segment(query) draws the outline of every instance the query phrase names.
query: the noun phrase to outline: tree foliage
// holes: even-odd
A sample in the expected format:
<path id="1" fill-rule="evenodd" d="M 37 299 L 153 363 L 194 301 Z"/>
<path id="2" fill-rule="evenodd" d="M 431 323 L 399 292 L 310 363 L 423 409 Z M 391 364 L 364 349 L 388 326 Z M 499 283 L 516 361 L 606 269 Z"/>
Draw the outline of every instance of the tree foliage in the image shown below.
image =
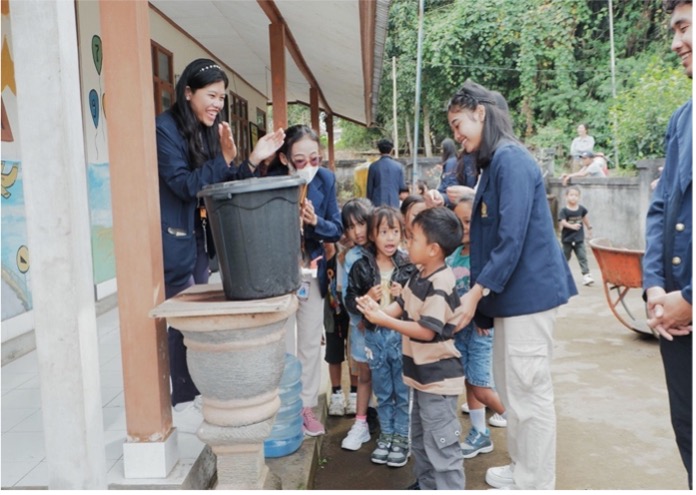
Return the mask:
<path id="1" fill-rule="evenodd" d="M 610 37 L 608 1 L 598 0 L 426 0 L 421 81 L 421 105 L 429 109 L 432 141 L 437 144 L 450 134 L 444 109 L 450 97 L 465 80 L 470 79 L 502 93 L 507 99 L 518 136 L 531 145 L 556 148 L 559 153 L 567 153 L 578 123 L 587 123 L 600 151 L 610 154 L 614 145 L 614 115 L 617 120 L 617 140 L 622 164 L 631 167 L 640 158 L 660 155 L 665 125 L 670 115 L 690 94 L 690 82 L 683 74 L 675 56 L 670 55 L 667 17 L 657 0 L 614 1 L 613 15 L 617 98 L 613 98 L 610 64 Z M 379 126 L 386 132 L 392 131 L 392 56 L 397 60 L 397 106 L 400 136 L 404 135 L 404 125 L 412 125 L 414 114 L 417 42 L 418 2 L 413 0 L 393 0 L 390 12 L 378 116 Z"/>

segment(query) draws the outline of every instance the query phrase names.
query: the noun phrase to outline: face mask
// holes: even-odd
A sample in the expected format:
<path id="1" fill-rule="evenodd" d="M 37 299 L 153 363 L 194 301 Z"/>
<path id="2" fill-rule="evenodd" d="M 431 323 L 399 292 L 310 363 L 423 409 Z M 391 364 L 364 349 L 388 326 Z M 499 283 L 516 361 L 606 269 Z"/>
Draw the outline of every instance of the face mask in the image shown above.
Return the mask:
<path id="1" fill-rule="evenodd" d="M 319 167 L 312 166 L 308 164 L 308 165 L 303 168 L 299 170 L 295 169 L 291 164 L 289 167 L 291 174 L 299 177 L 305 179 L 308 185 L 312 181 L 315 176 L 317 172 Z"/>

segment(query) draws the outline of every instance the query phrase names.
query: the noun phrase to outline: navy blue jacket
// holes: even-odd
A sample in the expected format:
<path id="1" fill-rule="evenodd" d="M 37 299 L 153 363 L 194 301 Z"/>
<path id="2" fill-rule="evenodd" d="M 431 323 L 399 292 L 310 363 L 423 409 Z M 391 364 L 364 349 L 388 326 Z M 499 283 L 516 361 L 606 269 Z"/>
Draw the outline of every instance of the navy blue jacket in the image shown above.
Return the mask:
<path id="1" fill-rule="evenodd" d="M 507 142 L 501 144 L 495 152 L 491 162 L 482 172 L 473 207 L 471 225 L 471 284 L 478 283 L 492 291 L 489 295 L 481 299 L 477 308 L 477 324 L 482 328 L 490 328 L 490 318 L 516 316 L 541 312 L 560 306 L 578 292 L 557 239 L 540 168 L 528 151 L 518 143 Z"/>
<path id="2" fill-rule="evenodd" d="M 690 100 L 671 115 L 666 136 L 666 162 L 657 186 L 653 194 L 647 216 L 646 235 L 646 248 L 643 260 L 643 289 L 659 286 L 668 292 L 680 290 L 685 300 L 692 304 L 692 169 L 693 165 L 692 152 L 692 101 Z"/>
<path id="3" fill-rule="evenodd" d="M 383 155 L 370 165 L 368 170 L 367 189 L 367 198 L 370 199 L 374 206 L 389 205 L 398 208 L 400 203 L 399 196 L 399 191 L 406 188 L 403 167 L 400 162 L 393 159 L 387 155 Z"/>
<path id="4" fill-rule="evenodd" d="M 171 112 L 167 111 L 156 117 L 156 132 L 161 222 L 165 284 L 174 287 L 184 286 L 193 272 L 197 254 L 195 230 L 200 224 L 196 210 L 198 202 L 196 194 L 206 185 L 254 176 L 246 161 L 240 167 L 228 166 L 222 154 L 193 170 L 189 167 L 188 154 L 188 146 L 178 129 Z"/>

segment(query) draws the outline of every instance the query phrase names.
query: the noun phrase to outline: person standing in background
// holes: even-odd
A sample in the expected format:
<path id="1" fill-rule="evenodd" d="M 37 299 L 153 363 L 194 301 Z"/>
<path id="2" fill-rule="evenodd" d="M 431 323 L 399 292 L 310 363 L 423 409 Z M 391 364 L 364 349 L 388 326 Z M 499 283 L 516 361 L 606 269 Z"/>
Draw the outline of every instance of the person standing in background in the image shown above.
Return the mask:
<path id="1" fill-rule="evenodd" d="M 570 150 L 573 172 L 582 166 L 581 159 L 582 152 L 593 152 L 595 143 L 594 138 L 588 134 L 588 129 L 586 124 L 582 123 L 577 126 L 577 132 L 578 136 L 574 138 L 571 144 Z"/>
<path id="2" fill-rule="evenodd" d="M 399 208 L 400 204 L 400 192 L 406 188 L 403 167 L 399 162 L 390 157 L 393 149 L 393 143 L 387 139 L 382 139 L 377 144 L 381 157 L 370 165 L 368 170 L 367 187 L 367 197 L 372 202 L 375 207 L 385 205 Z"/>
<path id="3" fill-rule="evenodd" d="M 688 486 L 692 488 L 692 372 L 693 367 L 692 346 L 692 280 L 692 175 L 693 171 L 692 144 L 692 99 L 674 112 L 668 124 L 665 147 L 666 161 L 659 181 L 653 193 L 646 220 L 646 247 L 643 259 L 643 286 L 647 303 L 649 325 L 660 334 L 660 348 L 665 374 L 670 407 L 671 420 L 681 457 L 687 471 Z M 670 26 L 674 33 L 671 48 L 680 58 L 688 77 L 692 79 L 692 0 L 665 0 L 663 4 L 666 12 L 671 14 Z"/>

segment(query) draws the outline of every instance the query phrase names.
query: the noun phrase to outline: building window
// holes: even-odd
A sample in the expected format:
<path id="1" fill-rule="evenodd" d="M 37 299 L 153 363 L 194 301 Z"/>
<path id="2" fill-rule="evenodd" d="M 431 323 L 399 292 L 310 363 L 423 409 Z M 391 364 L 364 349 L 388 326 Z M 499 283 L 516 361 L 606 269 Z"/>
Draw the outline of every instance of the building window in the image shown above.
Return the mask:
<path id="1" fill-rule="evenodd" d="M 237 162 L 247 159 L 250 153 L 250 149 L 248 113 L 248 101 L 230 91 L 228 100 L 229 102 L 229 120 L 233 135 L 238 148 Z"/>
<path id="2" fill-rule="evenodd" d="M 154 100 L 155 102 L 155 114 L 158 115 L 171 107 L 175 99 L 174 86 L 173 61 L 173 54 L 156 43 L 151 41 L 153 72 Z"/>
<path id="3" fill-rule="evenodd" d="M 266 125 L 266 112 L 262 111 L 261 109 L 257 108 L 256 111 L 256 124 L 259 128 L 259 129 L 265 133 L 267 128 Z"/>

